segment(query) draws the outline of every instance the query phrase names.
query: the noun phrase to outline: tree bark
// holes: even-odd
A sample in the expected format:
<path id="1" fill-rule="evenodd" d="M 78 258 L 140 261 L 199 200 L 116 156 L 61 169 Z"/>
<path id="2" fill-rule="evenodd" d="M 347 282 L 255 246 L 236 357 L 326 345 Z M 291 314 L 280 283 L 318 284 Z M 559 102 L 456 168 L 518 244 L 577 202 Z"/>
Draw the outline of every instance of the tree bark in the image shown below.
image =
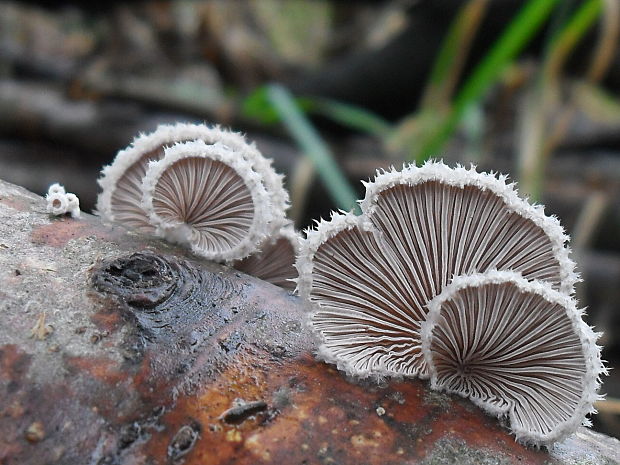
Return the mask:
<path id="1" fill-rule="evenodd" d="M 467 401 L 430 391 L 425 381 L 403 380 L 382 383 L 348 380 L 334 368 L 314 359 L 315 341 L 303 323 L 305 312 L 301 300 L 271 285 L 222 266 L 197 260 L 180 248 L 101 224 L 99 219 L 86 214 L 79 219 L 48 217 L 43 199 L 16 186 L 0 181 L 0 432 L 0 464 L 282 464 L 522 463 L 612 463 L 619 460 L 620 442 L 584 428 L 547 452 L 521 447 L 506 430 Z"/>

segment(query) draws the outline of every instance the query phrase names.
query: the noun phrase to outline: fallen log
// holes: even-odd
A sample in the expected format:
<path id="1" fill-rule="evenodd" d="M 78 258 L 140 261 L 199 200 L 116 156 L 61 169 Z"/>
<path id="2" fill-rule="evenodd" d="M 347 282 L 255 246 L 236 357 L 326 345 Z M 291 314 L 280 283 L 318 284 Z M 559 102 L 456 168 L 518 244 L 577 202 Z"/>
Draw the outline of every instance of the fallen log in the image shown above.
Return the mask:
<path id="1" fill-rule="evenodd" d="M 43 199 L 19 187 L 0 181 L 0 424 L 0 464 L 297 464 L 503 463 L 507 464 L 582 463 L 602 464 L 619 462 L 620 441 L 584 428 L 547 452 L 521 447 L 500 424 L 466 401 L 431 391 L 424 381 L 402 380 L 382 383 L 347 380 L 339 371 L 314 359 L 315 342 L 305 326 L 303 302 L 278 288 L 225 267 L 195 259 L 180 248 L 101 224 L 100 220 L 87 214 L 78 219 L 48 217 Z"/>

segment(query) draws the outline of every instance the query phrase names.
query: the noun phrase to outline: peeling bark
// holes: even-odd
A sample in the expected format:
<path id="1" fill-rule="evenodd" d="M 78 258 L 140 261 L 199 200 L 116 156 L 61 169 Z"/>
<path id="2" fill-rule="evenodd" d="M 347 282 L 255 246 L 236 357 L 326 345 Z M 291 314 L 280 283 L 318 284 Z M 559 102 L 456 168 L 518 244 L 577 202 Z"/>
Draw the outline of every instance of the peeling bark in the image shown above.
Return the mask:
<path id="1" fill-rule="evenodd" d="M 584 428 L 549 452 L 523 448 L 495 421 L 464 400 L 429 391 L 427 384 L 416 379 L 386 383 L 354 382 L 313 357 L 315 342 L 303 324 L 304 308 L 299 300 L 276 287 L 221 266 L 195 259 L 179 248 L 101 224 L 99 219 L 85 214 L 80 220 L 48 217 L 43 199 L 20 188 L 0 181 L 0 424 L 0 464 L 264 464 L 326 464 L 499 463 L 514 464 L 571 463 L 614 463 L 619 460 L 620 442 Z"/>

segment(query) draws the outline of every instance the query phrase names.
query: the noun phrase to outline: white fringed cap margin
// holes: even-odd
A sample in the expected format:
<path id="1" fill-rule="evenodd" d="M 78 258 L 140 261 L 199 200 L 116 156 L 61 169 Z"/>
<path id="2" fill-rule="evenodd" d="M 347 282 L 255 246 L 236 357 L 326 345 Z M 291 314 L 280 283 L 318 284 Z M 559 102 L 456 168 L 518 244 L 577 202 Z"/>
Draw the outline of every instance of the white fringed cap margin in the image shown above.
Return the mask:
<path id="1" fill-rule="evenodd" d="M 312 331 L 317 334 L 321 342 L 317 352 L 318 358 L 328 363 L 336 364 L 337 368 L 352 377 L 359 378 L 375 377 L 380 378 L 391 376 L 416 376 L 422 378 L 426 378 L 424 365 L 414 368 L 411 363 L 407 364 L 406 372 L 397 369 L 395 364 L 388 366 L 382 364 L 373 366 L 366 364 L 360 365 L 352 361 L 351 358 L 333 350 L 323 332 L 316 329 L 314 319 L 318 314 L 331 312 L 324 309 L 311 298 L 313 283 L 312 275 L 314 266 L 314 258 L 319 247 L 329 240 L 346 231 L 357 230 L 364 234 L 369 233 L 374 234 L 374 228 L 367 228 L 362 218 L 350 212 L 341 211 L 332 213 L 330 220 L 321 220 L 316 223 L 315 229 L 305 231 L 308 237 L 300 243 L 300 251 L 296 263 L 299 276 L 297 280 L 297 291 L 302 298 L 309 302 L 312 311 L 306 322 Z M 398 273 L 397 277 L 402 281 L 403 275 Z M 370 261 L 370 266 L 374 267 L 374 262 Z M 363 338 L 363 333 L 358 335 Z"/>
<path id="2" fill-rule="evenodd" d="M 350 374 L 360 377 L 393 375 L 427 377 L 426 368 L 421 352 L 419 327 L 426 317 L 427 305 L 456 274 L 479 272 L 497 268 L 521 271 L 530 279 L 546 279 L 566 295 L 571 294 L 577 277 L 564 243 L 567 239 L 557 219 L 544 216 L 542 206 L 532 206 L 518 197 L 512 185 L 507 185 L 505 176 L 497 177 L 461 167 L 452 169 L 440 162 L 431 161 L 419 168 L 408 166 L 400 172 L 379 173 L 375 182 L 366 183 L 367 194 L 359 217 L 349 213 L 334 213 L 329 221 L 321 220 L 302 243 L 296 265 L 298 270 L 297 291 L 309 304 L 311 312 L 309 323 L 322 340 L 318 356 Z M 460 197 L 459 204 L 452 203 L 446 214 L 434 215 L 437 207 L 449 201 L 445 197 L 454 187 Z M 337 240 L 321 256 L 321 278 L 315 266 L 319 249 L 347 230 L 356 230 Z M 486 219 L 474 228 L 470 222 L 467 207 L 473 203 Z M 478 246 L 466 246 L 460 234 L 448 235 L 450 228 L 470 231 Z M 394 193 L 386 192 L 393 187 L 417 186 L 421 189 Z M 427 226 L 414 224 L 415 218 L 429 219 Z M 348 240 L 364 247 L 364 252 L 357 253 Z M 431 186 L 422 190 L 428 181 L 438 181 L 439 190 Z M 354 261 L 348 267 L 343 264 L 347 258 Z M 354 353 L 353 347 L 359 347 L 359 353 Z M 417 254 L 413 262 L 410 253 Z M 464 192 L 469 185 L 474 189 Z M 352 340 L 345 341 L 348 333 Z"/>
<path id="3" fill-rule="evenodd" d="M 603 397 L 598 394 L 601 375 L 608 374 L 600 355 L 601 347 L 596 344 L 599 333 L 595 333 L 582 319 L 583 311 L 576 308 L 574 299 L 551 288 L 548 283 L 541 281 L 528 281 L 516 272 L 491 270 L 486 272 L 456 277 L 447 287 L 428 304 L 429 312 L 421 328 L 422 349 L 430 375 L 432 388 L 442 390 L 468 398 L 484 410 L 499 418 L 508 417 L 512 432 L 519 442 L 536 446 L 549 445 L 575 432 L 581 424 L 589 425 L 586 415 L 597 412 L 592 405 Z M 442 317 L 442 305 L 451 300 L 463 290 L 478 288 L 490 285 L 512 285 L 522 295 L 540 297 L 550 305 L 547 309 L 561 307 L 580 346 L 573 347 L 582 354 L 584 363 L 580 395 L 573 411 L 568 417 L 558 422 L 545 434 L 518 424 L 516 409 L 525 409 L 525 393 L 536 395 L 532 389 L 524 386 L 520 394 L 521 400 L 497 398 L 487 386 L 476 393 L 471 380 L 464 388 L 454 373 L 449 379 L 444 377 L 444 381 L 458 384 L 462 389 L 450 388 L 440 383 L 432 346 L 437 325 L 454 325 L 461 336 L 469 345 L 467 354 L 460 354 L 466 358 L 478 355 L 471 348 L 482 343 L 485 334 L 468 335 L 461 334 L 467 321 L 472 322 L 472 317 L 463 314 L 469 311 L 453 302 L 449 308 L 453 309 L 449 317 Z M 513 366 L 507 357 L 515 357 L 516 346 L 507 354 L 502 356 L 483 351 L 471 370 L 483 370 L 480 366 L 485 357 L 496 356 L 502 359 L 501 366 L 496 367 L 502 374 Z M 508 385 L 514 385 L 519 377 L 541 375 L 543 368 L 515 367 L 516 373 Z M 524 364 L 533 363 L 535 346 L 529 341 Z M 559 379 L 555 385 L 559 391 L 568 389 L 569 380 Z M 533 300 L 528 300 L 529 304 L 521 304 L 522 318 L 528 316 Z M 514 305 L 516 297 L 504 295 L 503 304 Z M 551 377 L 559 371 L 555 360 L 555 368 L 549 368 L 543 373 Z M 552 412 L 557 407 L 541 405 L 541 412 Z M 454 321 L 453 313 L 456 309 L 463 317 L 463 321 Z M 531 420 L 533 414 L 519 411 L 519 417 Z M 541 347 L 550 354 L 554 349 L 541 342 Z M 494 331 L 485 342 L 501 337 Z M 499 314 L 506 308 L 492 311 L 492 315 Z M 515 324 L 516 315 L 505 324 Z M 481 297 L 475 297 L 477 303 L 485 300 Z M 484 326 L 474 323 L 480 332 Z M 463 297 L 459 295 L 458 300 L 463 305 Z M 453 344 L 457 343 L 456 339 L 450 338 Z M 526 348 L 520 347 L 518 351 L 523 352 Z M 506 330 L 512 334 L 517 330 Z M 536 339 L 530 332 L 524 332 Z"/>
<path id="4" fill-rule="evenodd" d="M 281 239 L 285 239 L 293 251 L 295 258 L 298 256 L 300 250 L 300 246 L 302 242 L 302 238 L 299 232 L 295 230 L 292 220 L 287 220 L 274 235 L 269 236 L 261 247 L 261 253 L 265 247 L 276 244 Z M 295 263 L 290 263 L 293 268 Z"/>
<path id="5" fill-rule="evenodd" d="M 285 221 L 286 210 L 289 205 L 289 194 L 283 186 L 283 176 L 276 173 L 272 166 L 272 160 L 266 158 L 259 152 L 254 143 L 249 144 L 241 134 L 223 129 L 219 126 L 210 127 L 204 124 L 196 124 L 178 123 L 174 125 L 161 125 L 152 133 L 139 135 L 128 148 L 120 151 L 111 165 L 105 167 L 98 181 L 102 191 L 97 200 L 97 211 L 105 219 L 114 223 L 115 219 L 111 204 L 112 196 L 119 181 L 125 172 L 145 154 L 176 143 L 200 140 L 209 145 L 219 143 L 228 147 L 236 152 L 246 160 L 254 171 L 260 175 L 267 191 L 271 197 L 270 201 L 273 206 L 271 229 L 276 232 Z"/>
<path id="6" fill-rule="evenodd" d="M 290 243 L 295 252 L 296 256 L 299 252 L 300 245 L 302 238 L 299 232 L 295 230 L 292 220 L 287 220 L 285 224 L 281 227 L 278 233 L 275 237 L 269 241 L 274 242 L 280 237 L 285 237 Z"/>
<path id="7" fill-rule="evenodd" d="M 290 221 L 281 227 L 277 234 L 270 236 L 261 246 L 259 251 L 249 256 L 244 259 L 233 262 L 232 265 L 235 269 L 254 276 L 286 289 L 292 290 L 295 288 L 295 284 L 297 273 L 295 266 L 295 261 L 298 254 L 301 238 L 300 234 L 295 230 L 293 225 Z"/>
<path id="8" fill-rule="evenodd" d="M 518 196 L 514 183 L 506 184 L 507 176 L 502 174 L 497 177 L 491 173 L 478 173 L 473 166 L 468 169 L 462 166 L 451 168 L 439 161 L 428 160 L 423 166 L 407 165 L 400 172 L 394 168 L 386 172 L 378 172 L 374 182 L 363 182 L 366 188 L 365 198 L 360 202 L 363 215 L 357 216 L 342 211 L 333 213 L 330 221 L 322 220 L 316 223 L 316 229 L 307 229 L 306 239 L 302 241 L 297 262 L 299 277 L 297 286 L 300 296 L 308 298 L 312 285 L 312 260 L 316 251 L 320 245 L 343 230 L 357 227 L 364 231 L 374 231 L 375 227 L 369 219 L 377 208 L 376 202 L 379 195 L 385 190 L 400 184 L 412 186 L 430 180 L 435 180 L 444 184 L 462 188 L 468 185 L 476 186 L 484 190 L 489 190 L 503 199 L 508 208 L 523 217 L 530 220 L 544 231 L 550 239 L 555 256 L 560 265 L 561 283 L 560 291 L 568 295 L 574 294 L 574 284 L 580 280 L 579 276 L 575 271 L 575 262 L 569 258 L 570 248 L 564 245 L 569 239 L 556 216 L 546 216 L 542 205 L 532 205 Z"/>
<path id="9" fill-rule="evenodd" d="M 194 253 L 208 259 L 218 261 L 230 261 L 243 258 L 256 251 L 259 246 L 271 232 L 274 210 L 271 199 L 266 190 L 261 177 L 253 168 L 252 164 L 238 152 L 221 143 L 207 144 L 200 139 L 188 142 L 180 143 L 165 149 L 164 159 L 150 162 L 142 186 L 143 194 L 142 205 L 152 224 L 157 225 L 157 234 L 175 242 L 182 242 L 190 245 Z M 159 217 L 155 211 L 153 204 L 153 196 L 159 179 L 166 170 L 177 162 L 188 158 L 206 158 L 219 162 L 231 168 L 244 182 L 252 198 L 254 212 L 252 222 L 248 232 L 235 246 L 227 250 L 211 252 L 202 250 L 190 241 L 190 226 L 180 222 L 171 224 Z"/>
<path id="10" fill-rule="evenodd" d="M 467 168 L 461 165 L 451 168 L 440 161 L 430 160 L 418 167 L 413 164 L 405 166 L 399 171 L 392 167 L 390 171 L 378 171 L 374 182 L 364 183 L 366 190 L 365 198 L 361 203 L 362 217 L 369 221 L 377 207 L 377 199 L 382 192 L 397 185 L 406 185 L 413 186 L 430 181 L 435 181 L 445 185 L 457 187 L 462 189 L 466 186 L 474 186 L 482 190 L 492 192 L 503 200 L 508 209 L 529 220 L 542 229 L 548 237 L 551 243 L 554 255 L 560 266 L 561 280 L 560 292 L 570 295 L 574 294 L 574 286 L 580 279 L 575 270 L 575 263 L 569 257 L 570 249 L 565 245 L 570 239 L 555 216 L 547 216 L 544 212 L 544 206 L 532 204 L 520 197 L 517 192 L 515 183 L 507 183 L 508 176 L 499 174 L 497 178 L 494 173 L 477 172 L 474 164 Z M 373 225 L 366 224 L 367 229 Z"/>
<path id="11" fill-rule="evenodd" d="M 365 230 L 363 221 L 361 221 L 361 217 L 357 216 L 351 212 L 337 211 L 333 211 L 329 220 L 322 219 L 315 222 L 315 229 L 308 228 L 305 232 L 306 238 L 301 240 L 299 247 L 299 251 L 295 265 L 297 269 L 298 273 L 296 292 L 304 299 L 309 302 L 313 284 L 312 276 L 314 255 L 320 246 L 329 239 L 333 238 L 339 233 L 356 227 L 361 230 Z"/>

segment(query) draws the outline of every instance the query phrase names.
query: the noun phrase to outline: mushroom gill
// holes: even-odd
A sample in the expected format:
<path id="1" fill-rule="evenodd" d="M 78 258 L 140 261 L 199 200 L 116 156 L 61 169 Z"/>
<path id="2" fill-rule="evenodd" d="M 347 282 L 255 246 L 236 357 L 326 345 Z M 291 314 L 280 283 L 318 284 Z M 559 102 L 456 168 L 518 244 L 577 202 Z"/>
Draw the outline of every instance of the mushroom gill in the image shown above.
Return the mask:
<path id="1" fill-rule="evenodd" d="M 452 169 L 440 162 L 429 162 L 421 167 L 407 166 L 400 172 L 394 170 L 379 174 L 374 182 L 366 184 L 366 196 L 361 205 L 363 215 L 335 214 L 330 221 L 322 221 L 303 241 L 297 265 L 299 276 L 298 287 L 300 294 L 312 303 L 311 323 L 322 339 L 321 356 L 355 376 L 386 375 L 427 376 L 420 346 L 420 323 L 425 320 L 428 302 L 443 290 L 453 276 L 495 269 L 510 269 L 520 272 L 526 279 L 542 279 L 558 290 L 569 295 L 577 278 L 564 243 L 567 239 L 557 219 L 545 216 L 541 207 L 536 207 L 519 198 L 512 185 L 506 183 L 506 178 L 459 167 Z"/>
<path id="2" fill-rule="evenodd" d="M 466 397 L 491 414 L 500 417 L 507 416 L 512 431 L 520 442 L 537 445 L 550 444 L 575 431 L 593 409 L 593 402 L 597 400 L 598 378 L 605 370 L 600 359 L 600 349 L 595 343 L 597 336 L 583 321 L 571 298 L 552 289 L 550 285 L 542 281 L 528 281 L 516 273 L 508 271 L 489 271 L 483 274 L 457 277 L 430 302 L 427 320 L 422 326 L 422 348 L 431 375 L 431 387 Z"/>
<path id="3" fill-rule="evenodd" d="M 129 229 L 148 234 L 154 233 L 154 227 L 150 223 L 141 205 L 142 197 L 142 181 L 150 161 L 161 159 L 164 155 L 164 147 L 168 144 L 179 141 L 169 126 L 160 126 L 155 132 L 137 137 L 130 146 L 123 150 L 119 151 L 112 164 L 103 168 L 102 176 L 97 180 L 102 190 L 98 197 L 96 208 L 99 215 L 105 220 L 118 223 Z"/>
<path id="4" fill-rule="evenodd" d="M 219 143 L 209 145 L 200 140 L 177 144 L 164 150 L 165 156 L 160 160 L 151 162 L 142 183 L 143 199 L 142 206 L 152 224 L 157 227 L 157 234 L 171 241 L 189 245 L 194 253 L 211 260 L 228 261 L 242 258 L 257 249 L 258 245 L 264 241 L 270 232 L 272 217 L 272 207 L 261 178 L 252 168 L 251 163 L 227 146 Z"/>
<path id="5" fill-rule="evenodd" d="M 291 225 L 286 225 L 281 228 L 277 235 L 270 237 L 261 247 L 260 251 L 243 259 L 233 262 L 232 266 L 236 269 L 245 273 L 251 275 L 285 289 L 293 290 L 296 287 L 294 281 L 297 277 L 297 271 L 294 265 L 296 258 L 300 236 Z"/>
<path id="6" fill-rule="evenodd" d="M 209 145 L 220 143 L 234 151 L 251 165 L 251 170 L 259 174 L 269 194 L 273 209 L 272 228 L 275 232 L 285 221 L 285 211 L 288 206 L 288 195 L 283 186 L 282 176 L 277 174 L 271 166 L 271 160 L 263 157 L 253 144 L 248 143 L 242 135 L 216 126 L 212 127 L 202 124 L 188 124 L 178 123 L 174 125 L 161 125 L 152 133 L 138 136 L 129 147 L 119 152 L 112 164 L 104 168 L 101 177 L 98 181 L 102 189 L 97 202 L 97 210 L 104 219 L 121 224 L 128 228 L 139 232 L 151 234 L 155 231 L 142 207 L 142 181 L 145 175 L 150 161 L 158 161 L 163 157 L 165 147 L 181 142 L 200 140 Z"/>

